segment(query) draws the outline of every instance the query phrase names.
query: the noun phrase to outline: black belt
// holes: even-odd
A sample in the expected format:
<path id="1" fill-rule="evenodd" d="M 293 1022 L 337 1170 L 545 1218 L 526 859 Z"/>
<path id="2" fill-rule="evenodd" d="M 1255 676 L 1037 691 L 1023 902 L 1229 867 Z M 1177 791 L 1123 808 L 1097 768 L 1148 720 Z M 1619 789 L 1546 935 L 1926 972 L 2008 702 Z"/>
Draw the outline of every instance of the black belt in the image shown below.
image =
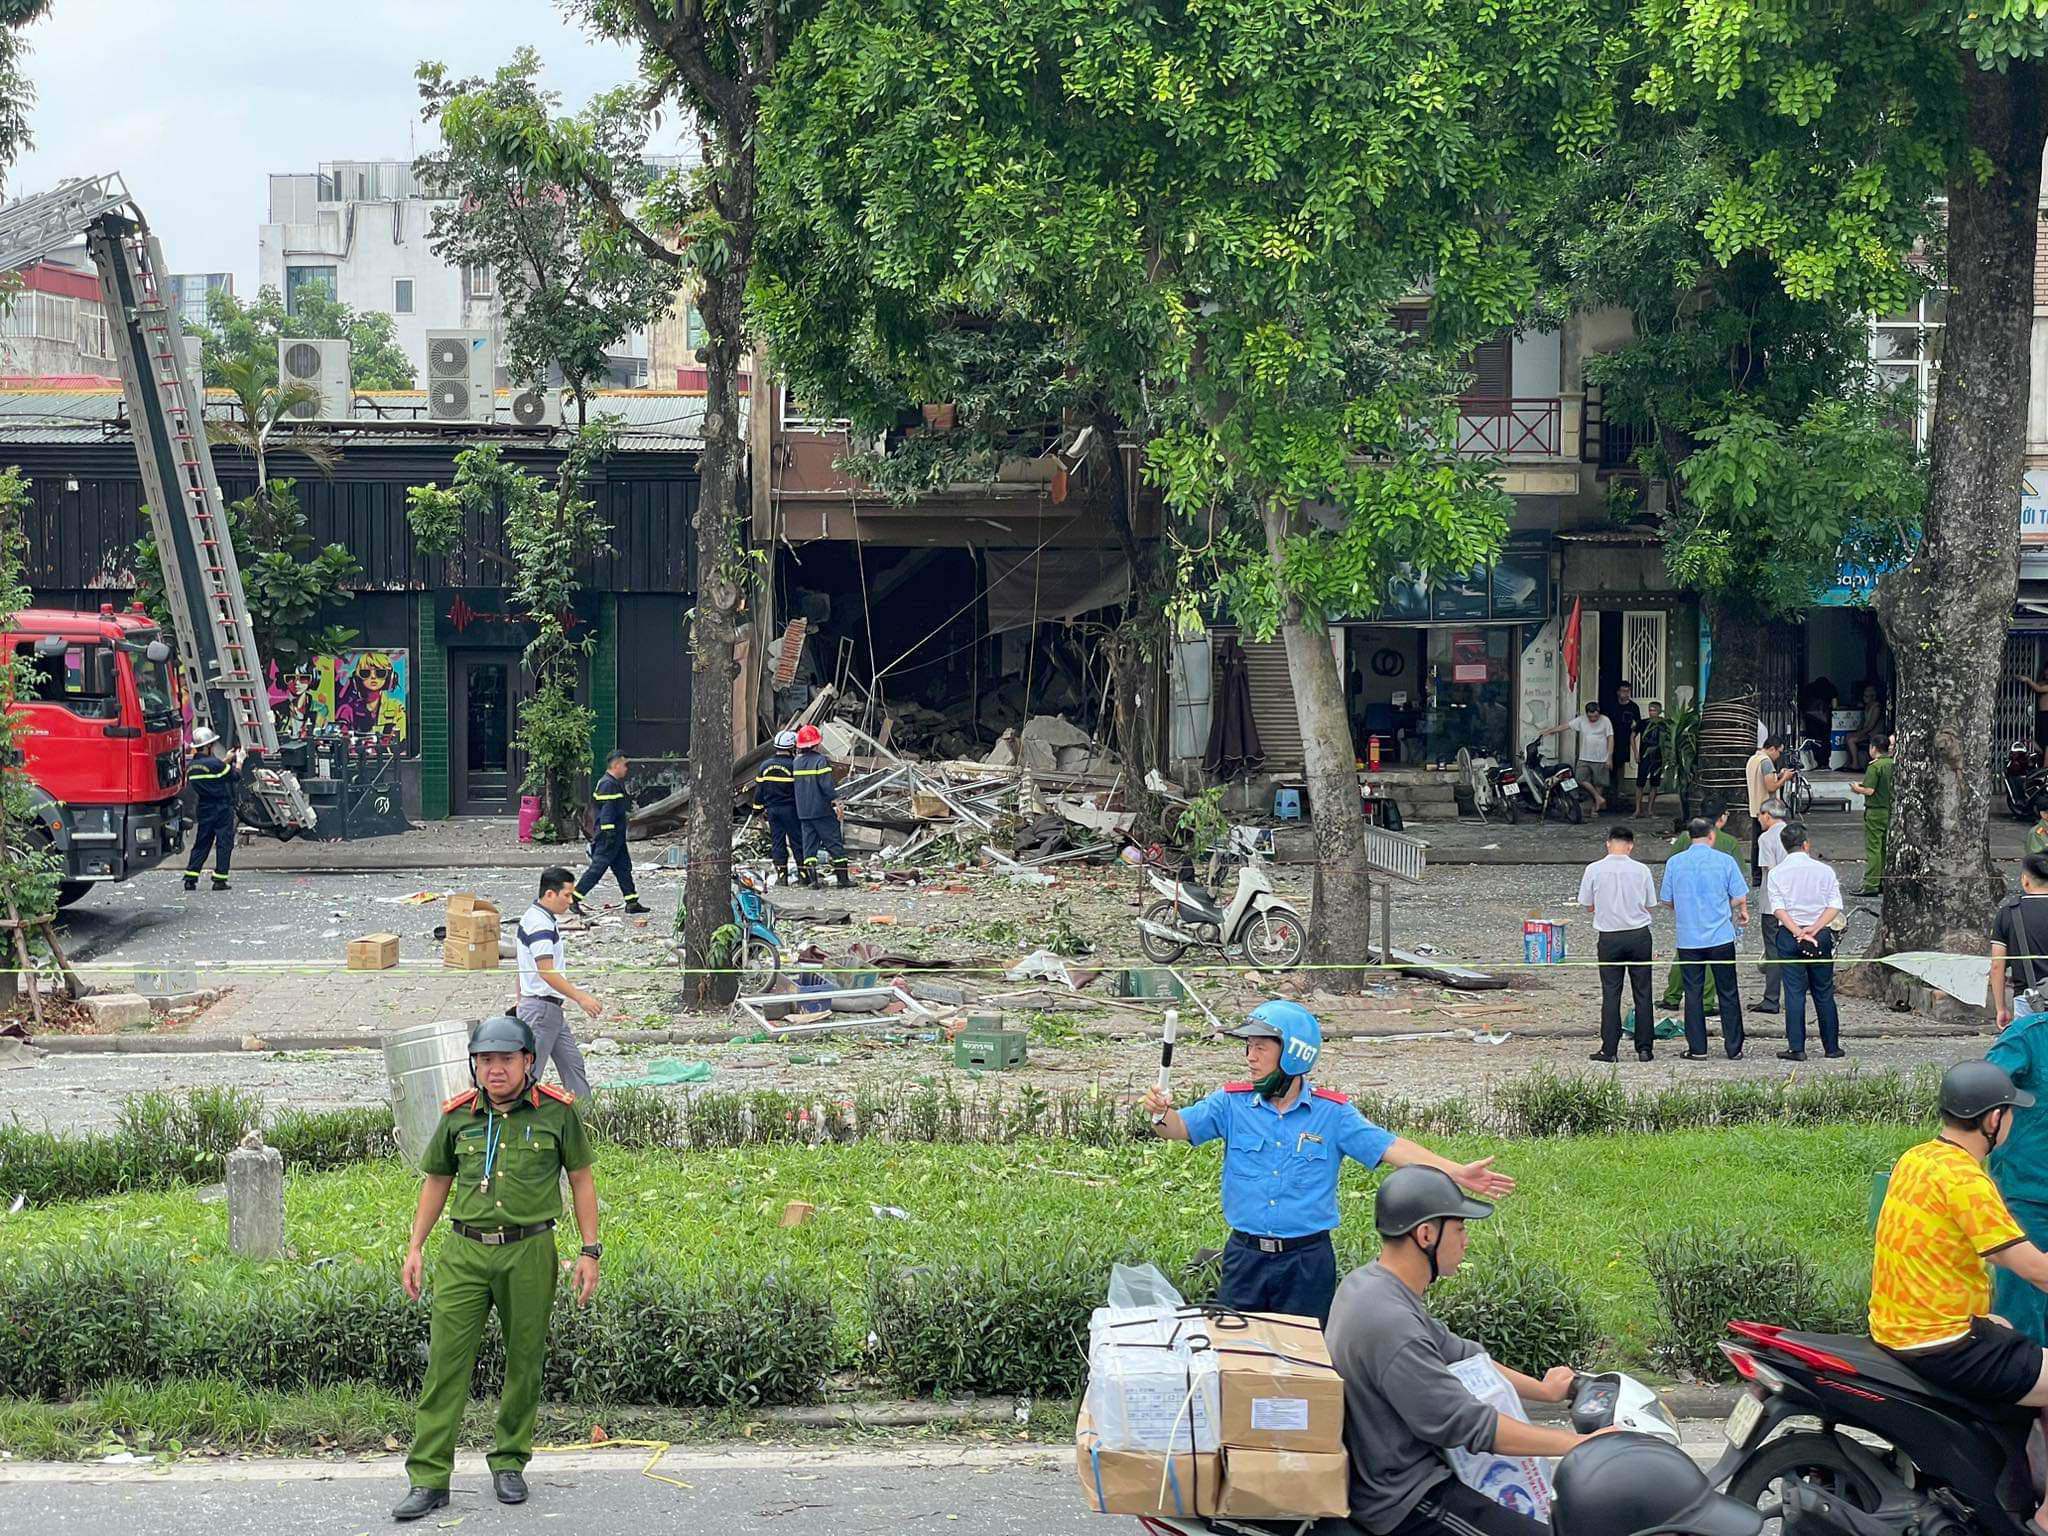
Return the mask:
<path id="1" fill-rule="evenodd" d="M 522 1006 L 530 1003 L 551 1006 L 559 1010 L 563 1007 L 562 1000 L 556 996 L 541 997 L 523 996 L 518 1000 L 518 1004 Z"/>
<path id="2" fill-rule="evenodd" d="M 456 1234 L 473 1241 L 490 1246 L 504 1245 L 548 1233 L 556 1227 L 556 1220 L 550 1220 L 533 1225 L 492 1230 L 474 1227 L 459 1220 L 452 1220 L 451 1225 Z"/>
<path id="3" fill-rule="evenodd" d="M 1306 1236 L 1287 1238 L 1263 1236 L 1233 1231 L 1229 1242 L 1243 1246 L 1252 1247 L 1265 1254 L 1282 1254 L 1317 1245 L 1329 1245 L 1332 1239 L 1328 1231 Z"/>

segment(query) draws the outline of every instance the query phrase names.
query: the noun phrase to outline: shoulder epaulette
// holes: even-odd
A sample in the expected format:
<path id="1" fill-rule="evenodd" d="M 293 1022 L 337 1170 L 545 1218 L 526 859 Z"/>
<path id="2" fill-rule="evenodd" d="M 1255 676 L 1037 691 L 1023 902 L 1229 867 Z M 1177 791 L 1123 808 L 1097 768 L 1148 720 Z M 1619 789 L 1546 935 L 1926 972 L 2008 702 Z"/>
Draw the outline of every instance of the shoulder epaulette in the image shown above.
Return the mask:
<path id="1" fill-rule="evenodd" d="M 1247 1093 L 1255 1091 L 1255 1083 L 1248 1081 L 1228 1082 L 1223 1085 L 1223 1091 L 1230 1093 Z"/>
<path id="2" fill-rule="evenodd" d="M 1315 1086 L 1311 1091 L 1313 1097 L 1341 1104 L 1347 1104 L 1351 1102 L 1349 1096 L 1334 1090 Z"/>
<path id="3" fill-rule="evenodd" d="M 545 1095 L 566 1104 L 572 1104 L 576 1101 L 574 1095 L 555 1086 L 547 1084 L 536 1084 L 536 1094 Z"/>
<path id="4" fill-rule="evenodd" d="M 442 1103 L 442 1112 L 447 1113 L 470 1106 L 478 1098 L 478 1090 L 473 1088 L 454 1095 Z"/>

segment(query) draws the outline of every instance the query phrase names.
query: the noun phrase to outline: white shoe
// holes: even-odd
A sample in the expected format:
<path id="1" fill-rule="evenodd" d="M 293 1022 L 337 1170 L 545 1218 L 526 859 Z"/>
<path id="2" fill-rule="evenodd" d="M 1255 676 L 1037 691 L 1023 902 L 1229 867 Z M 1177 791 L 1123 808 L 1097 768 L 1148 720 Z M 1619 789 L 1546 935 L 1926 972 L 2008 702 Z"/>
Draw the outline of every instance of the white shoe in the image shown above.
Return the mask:
<path id="1" fill-rule="evenodd" d="M 782 875 L 780 871 L 771 871 L 767 878 L 766 883 L 768 887 L 772 888 L 782 884 Z"/>

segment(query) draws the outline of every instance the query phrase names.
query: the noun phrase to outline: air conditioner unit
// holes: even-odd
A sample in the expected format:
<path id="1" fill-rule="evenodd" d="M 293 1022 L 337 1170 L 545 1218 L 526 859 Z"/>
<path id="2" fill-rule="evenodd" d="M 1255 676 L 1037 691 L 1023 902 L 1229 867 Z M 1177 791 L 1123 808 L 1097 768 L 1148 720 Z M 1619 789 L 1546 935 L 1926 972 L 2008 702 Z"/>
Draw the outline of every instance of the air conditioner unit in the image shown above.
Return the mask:
<path id="1" fill-rule="evenodd" d="M 509 404 L 509 415 L 514 424 L 524 427 L 559 427 L 563 418 L 562 392 L 544 385 L 534 385 L 512 394 Z"/>
<path id="2" fill-rule="evenodd" d="M 426 338 L 427 362 L 428 418 L 441 421 L 492 421 L 495 411 L 495 351 L 488 331 L 429 331 Z"/>
<path id="3" fill-rule="evenodd" d="M 278 368 L 280 386 L 305 385 L 317 390 L 317 398 L 294 408 L 289 414 L 296 419 L 347 419 L 351 414 L 352 397 L 349 342 L 345 339 L 278 338 Z"/>

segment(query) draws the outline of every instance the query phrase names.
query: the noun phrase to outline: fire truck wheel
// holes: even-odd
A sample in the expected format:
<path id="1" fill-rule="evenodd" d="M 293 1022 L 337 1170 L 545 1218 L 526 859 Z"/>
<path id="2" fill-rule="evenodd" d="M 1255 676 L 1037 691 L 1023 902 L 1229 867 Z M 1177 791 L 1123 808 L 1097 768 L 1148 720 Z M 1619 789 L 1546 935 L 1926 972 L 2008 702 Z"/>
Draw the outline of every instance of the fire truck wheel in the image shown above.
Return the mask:
<path id="1" fill-rule="evenodd" d="M 58 908 L 68 907 L 83 898 L 93 887 L 93 883 L 84 881 L 64 881 L 59 884 L 56 900 Z"/>

